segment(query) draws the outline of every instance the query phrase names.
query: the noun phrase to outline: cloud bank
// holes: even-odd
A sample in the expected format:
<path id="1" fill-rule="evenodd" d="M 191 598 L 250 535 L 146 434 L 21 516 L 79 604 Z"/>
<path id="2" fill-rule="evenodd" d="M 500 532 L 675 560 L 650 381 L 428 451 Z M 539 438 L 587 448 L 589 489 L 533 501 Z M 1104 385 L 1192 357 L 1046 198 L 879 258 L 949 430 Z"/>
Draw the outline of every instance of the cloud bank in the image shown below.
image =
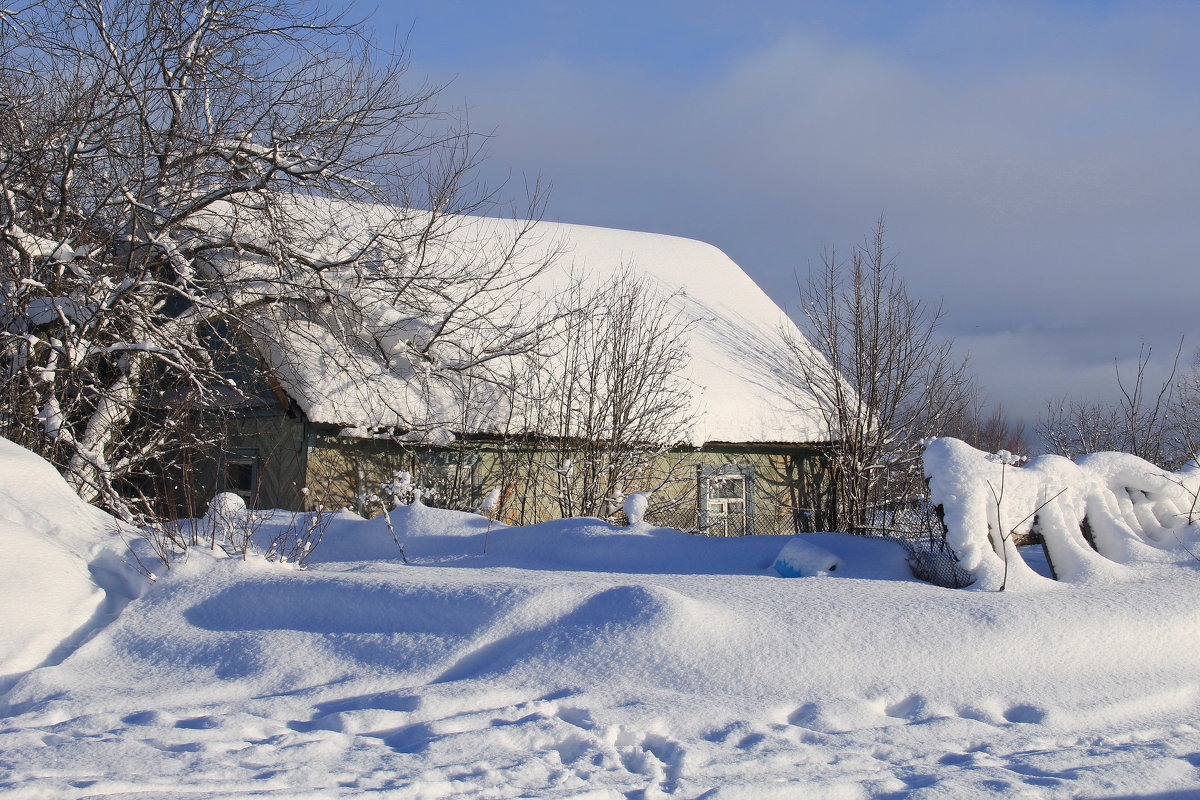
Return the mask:
<path id="1" fill-rule="evenodd" d="M 537 34 L 489 54 L 491 67 L 452 74 L 455 58 L 447 53 L 426 71 L 451 82 L 445 98 L 464 101 L 475 129 L 494 131 L 484 176 L 496 181 L 509 171 L 546 177 L 555 185 L 547 215 L 551 219 L 675 234 L 709 241 L 727 251 L 785 308 L 793 303 L 796 279 L 832 245 L 846 251 L 885 214 L 894 251 L 913 290 L 946 306 L 945 332 L 972 351 L 972 364 L 989 394 L 1013 413 L 1033 420 L 1052 396 L 1111 396 L 1113 359 L 1135 357 L 1141 340 L 1154 343 L 1164 363 L 1182 334 L 1198 345 L 1196 259 L 1191 240 L 1200 206 L 1200 105 L 1190 84 L 1200 62 L 1181 33 L 1200 21 L 1191 6 L 1164 4 L 1115 5 L 1086 15 L 1054 4 L 925 4 L 914 17 L 866 21 L 824 6 L 821 24 L 801 24 L 779 9 L 781 23 L 768 30 L 769 15 L 737 19 L 724 49 L 682 70 L 689 51 L 674 38 L 715 36 L 721 16 L 701 31 L 694 20 L 671 28 L 669 10 L 656 19 L 632 18 L 631 46 L 575 48 L 587 20 L 545 22 Z M 672 59 L 662 66 L 647 52 L 657 36 Z"/>

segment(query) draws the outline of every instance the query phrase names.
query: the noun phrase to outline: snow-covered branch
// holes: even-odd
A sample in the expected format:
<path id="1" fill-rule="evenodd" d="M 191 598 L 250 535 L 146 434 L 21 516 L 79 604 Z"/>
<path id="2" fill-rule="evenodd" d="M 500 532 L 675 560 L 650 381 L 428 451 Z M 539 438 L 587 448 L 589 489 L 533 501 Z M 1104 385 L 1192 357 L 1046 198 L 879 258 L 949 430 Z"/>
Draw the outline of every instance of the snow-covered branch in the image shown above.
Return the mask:
<path id="1" fill-rule="evenodd" d="M 154 0 L 48 0 L 16 10 L 0 34 L 0 96 L 6 112 L 0 135 L 0 353 L 5 380 L 0 400 L 0 432 L 52 459 L 84 495 L 130 518 L 155 506 L 155 482 L 165 482 L 190 451 L 214 444 L 195 419 L 251 398 L 258 383 L 244 371 L 283 335 L 321 329 L 319 357 L 339 360 L 350 381 L 369 382 L 368 363 L 438 372 L 480 372 L 481 379 L 500 380 L 496 362 L 535 346 L 540 338 L 530 327 L 480 323 L 544 265 L 520 263 L 525 226 L 492 250 L 447 254 L 439 243 L 456 214 L 477 211 L 491 199 L 467 192 L 475 153 L 472 135 L 437 109 L 437 88 L 408 80 L 402 58 L 381 57 L 362 27 L 290 0 L 201 0 L 192 4 Z M 391 208 L 355 228 L 365 208 Z M 358 359 L 364 346 L 385 358 Z"/>

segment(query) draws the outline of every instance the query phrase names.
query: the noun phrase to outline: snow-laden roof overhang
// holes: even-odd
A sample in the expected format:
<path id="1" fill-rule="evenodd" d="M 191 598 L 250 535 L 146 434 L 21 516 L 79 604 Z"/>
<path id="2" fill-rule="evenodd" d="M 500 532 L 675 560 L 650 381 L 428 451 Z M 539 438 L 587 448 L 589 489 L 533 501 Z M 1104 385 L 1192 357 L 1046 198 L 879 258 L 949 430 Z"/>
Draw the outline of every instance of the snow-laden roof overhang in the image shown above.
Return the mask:
<path id="1" fill-rule="evenodd" d="M 491 312 L 515 323 L 534 321 L 550 301 L 578 280 L 587 288 L 603 286 L 625 269 L 655 285 L 687 327 L 689 357 L 681 373 L 691 391 L 692 423 L 685 442 L 806 443 L 828 441 L 831 437 L 817 398 L 801 384 L 794 366 L 796 357 L 820 358 L 787 316 L 730 257 L 709 244 L 680 237 L 540 221 L 523 243 L 519 261 L 524 264 L 552 263 L 522 286 L 514 285 L 502 303 L 490 294 Z M 384 326 L 391 334 L 364 342 L 341 330 L 335 318 L 271 309 L 256 336 L 274 376 L 312 421 L 358 429 L 440 429 L 471 433 L 492 433 L 515 422 L 500 393 L 476 384 L 470 401 L 465 400 L 461 375 L 444 374 L 397 355 L 420 331 L 423 321 L 407 318 L 364 294 L 358 301 L 362 316 L 356 324 Z M 422 241 L 422 258 L 469 274 L 505 256 L 521 220 L 460 216 L 447 219 L 439 235 Z M 371 227 L 395 219 L 396 209 L 313 199 L 317 213 L 310 214 L 313 258 L 334 261 L 371 236 Z M 227 254 L 223 269 L 254 270 L 254 257 Z M 402 274 L 403 262 L 391 265 Z"/>

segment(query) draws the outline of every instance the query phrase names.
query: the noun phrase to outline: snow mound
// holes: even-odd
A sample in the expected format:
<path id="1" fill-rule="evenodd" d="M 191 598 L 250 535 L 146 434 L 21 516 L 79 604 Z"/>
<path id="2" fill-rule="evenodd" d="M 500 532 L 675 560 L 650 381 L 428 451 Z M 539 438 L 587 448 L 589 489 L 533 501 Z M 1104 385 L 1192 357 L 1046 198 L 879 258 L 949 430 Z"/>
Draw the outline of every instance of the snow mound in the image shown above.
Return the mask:
<path id="1" fill-rule="evenodd" d="M 1084 456 L 1074 462 L 1060 456 L 1044 455 L 1021 465 L 1007 453 L 987 454 L 949 437 L 927 443 L 923 459 L 933 504 L 943 507 L 947 540 L 964 568 L 975 577 L 974 589 L 1032 589 L 1046 586 L 1046 580 L 1027 566 L 1017 548 L 1018 538 L 1031 534 L 1041 535 L 1050 567 L 1058 581 L 1082 583 L 1123 578 L 1127 573 L 1125 565 L 1138 561 L 1163 561 L 1181 555 L 1189 557 L 1200 537 L 1200 469 L 1194 464 L 1175 474 L 1127 453 L 1103 453 Z"/>
<path id="2" fill-rule="evenodd" d="M 805 536 L 791 537 L 784 546 L 774 564 L 774 570 L 784 577 L 810 577 L 827 576 L 838 570 L 842 560 L 828 550 L 813 543 Z"/>
<path id="3" fill-rule="evenodd" d="M 5 439 L 0 439 L 0 685 L 46 662 L 62 643 L 83 629 L 104 606 L 107 590 L 97 581 L 112 578 L 121 583 L 119 561 L 104 545 L 121 526 L 117 520 L 81 500 L 48 462 Z"/>

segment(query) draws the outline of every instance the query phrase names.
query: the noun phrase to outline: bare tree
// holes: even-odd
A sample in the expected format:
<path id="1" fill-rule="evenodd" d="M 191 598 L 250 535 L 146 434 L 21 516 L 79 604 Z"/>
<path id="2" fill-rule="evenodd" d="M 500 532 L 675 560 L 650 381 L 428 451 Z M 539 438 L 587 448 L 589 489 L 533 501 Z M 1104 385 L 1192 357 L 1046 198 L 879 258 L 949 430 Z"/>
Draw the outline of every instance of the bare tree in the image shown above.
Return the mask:
<path id="1" fill-rule="evenodd" d="M 362 346 L 374 345 L 389 359 L 407 358 L 422 375 L 468 371 L 532 344 L 536 334 L 498 323 L 490 328 L 474 324 L 538 268 L 515 266 L 527 227 L 519 227 L 498 255 L 466 267 L 436 247 L 459 214 L 479 210 L 489 196 L 465 192 L 475 155 L 472 136 L 435 107 L 436 88 L 409 82 L 402 59 L 375 49 L 363 26 L 295 0 L 46 0 L 0 15 L 0 320 L 4 383 L 0 406 L 0 432 L 51 459 L 85 498 L 134 519 L 149 479 L 190 444 L 189 412 L 198 407 L 229 406 L 243 388 L 245 342 L 269 340 L 280 325 L 298 337 L 316 320 L 326 331 L 355 330 Z M 339 247 L 321 249 L 323 237 L 369 207 L 350 203 L 389 203 L 397 209 L 366 232 L 336 237 Z"/>
<path id="2" fill-rule="evenodd" d="M 1177 430 L 1178 448 L 1185 459 L 1198 459 L 1200 452 L 1200 349 L 1193 356 L 1190 367 L 1181 377 L 1178 382 L 1172 410 L 1175 420 Z"/>
<path id="3" fill-rule="evenodd" d="M 822 414 L 835 440 L 831 453 L 836 502 L 833 524 L 837 530 L 853 531 L 870 524 L 872 509 L 879 504 L 903 499 L 920 488 L 919 444 L 923 437 L 938 435 L 950 420 L 957 417 L 970 398 L 965 359 L 956 358 L 951 342 L 936 335 L 943 312 L 911 296 L 885 244 L 886 227 L 881 217 L 872 235 L 852 252 L 848 262 L 839 259 L 835 250 L 824 255 L 822 269 L 812 272 L 800 288 L 803 328 L 809 341 L 793 341 L 795 377 L 816 397 L 816 406 L 801 411 Z"/>
<path id="4" fill-rule="evenodd" d="M 1013 454 L 1027 455 L 1030 451 L 1025 422 L 1010 419 L 1001 405 L 987 407 L 979 394 L 977 384 L 972 383 L 968 392 L 969 401 L 964 404 L 956 415 L 951 416 L 938 432 L 938 435 L 957 438 L 980 450 L 991 453 L 1005 450 Z"/>
<path id="5" fill-rule="evenodd" d="M 1116 408 L 1099 402 L 1078 401 L 1072 398 L 1063 398 L 1057 401 L 1049 401 L 1044 415 L 1037 425 L 1038 437 L 1049 452 L 1073 459 L 1088 453 L 1122 450 L 1126 438 L 1121 432 L 1121 421 Z"/>
<path id="6" fill-rule="evenodd" d="M 1128 441 L 1128 452 L 1157 464 L 1176 460 L 1178 454 L 1169 452 L 1173 449 L 1171 406 L 1173 402 L 1176 376 L 1184 342 L 1181 338 L 1168 375 L 1157 389 L 1147 386 L 1146 370 L 1152 356 L 1152 348 L 1143 343 L 1139 350 L 1134 375 L 1131 380 L 1123 378 L 1119 365 L 1115 365 L 1116 378 L 1121 397 L 1118 406 Z"/>
<path id="7" fill-rule="evenodd" d="M 542 456 L 532 463 L 541 475 L 531 476 L 535 483 L 550 483 L 549 492 L 561 516 L 608 516 L 617 511 L 626 492 L 655 489 L 671 479 L 681 459 L 670 459 L 669 450 L 686 440 L 690 423 L 690 391 L 680 374 L 688 356 L 686 344 L 689 323 L 651 283 L 627 269 L 590 293 L 576 286 L 562 301 L 575 312 L 567 318 L 559 336 L 547 342 L 548 356 L 538 368 L 534 429 L 550 437 Z"/>
<path id="8" fill-rule="evenodd" d="M 1187 399 L 1189 390 L 1187 378 L 1178 385 L 1176 380 L 1183 344 L 1182 339 L 1168 374 L 1161 383 L 1150 384 L 1147 372 L 1152 357 L 1152 348 L 1144 344 L 1140 348 L 1132 376 L 1122 375 L 1119 363 L 1114 361 L 1114 371 L 1119 397 L 1114 401 L 1080 400 L 1070 397 L 1048 403 L 1046 413 L 1038 426 L 1038 435 L 1049 452 L 1073 458 L 1089 453 L 1109 451 L 1128 452 L 1156 464 L 1176 466 L 1192 456 L 1190 419 L 1195 418 Z"/>

